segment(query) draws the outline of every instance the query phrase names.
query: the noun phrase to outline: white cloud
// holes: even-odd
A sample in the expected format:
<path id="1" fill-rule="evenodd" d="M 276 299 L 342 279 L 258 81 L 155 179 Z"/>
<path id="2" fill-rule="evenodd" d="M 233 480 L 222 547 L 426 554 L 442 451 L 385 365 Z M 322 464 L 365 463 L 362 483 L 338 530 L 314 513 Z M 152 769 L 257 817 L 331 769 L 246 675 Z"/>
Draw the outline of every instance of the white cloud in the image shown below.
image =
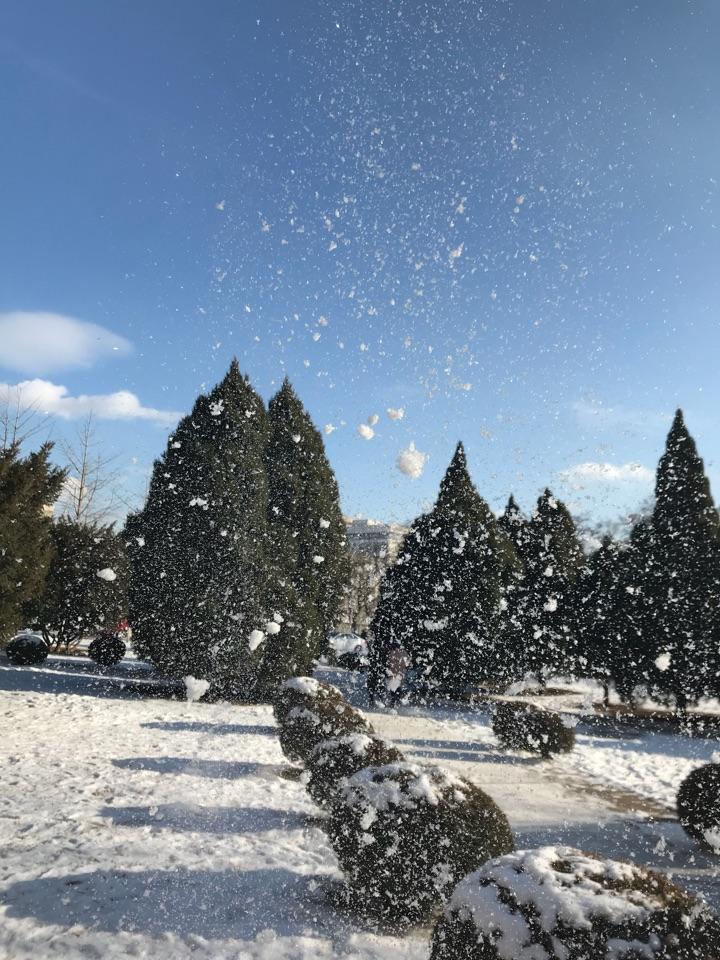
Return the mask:
<path id="1" fill-rule="evenodd" d="M 428 459 L 428 455 L 418 450 L 415 446 L 414 442 L 411 442 L 408 447 L 401 451 L 396 461 L 397 468 L 404 474 L 412 479 L 417 479 L 422 475 L 425 465 Z"/>
<path id="2" fill-rule="evenodd" d="M 580 488 L 588 484 L 594 484 L 598 483 L 612 485 L 633 483 L 648 486 L 652 484 L 655 474 L 648 468 L 638 463 L 629 463 L 618 465 L 602 462 L 584 462 L 562 471 L 558 475 L 561 480 L 576 488 Z"/>
<path id="3" fill-rule="evenodd" d="M 0 314 L 0 366 L 28 374 L 43 374 L 60 370 L 91 367 L 97 360 L 107 356 L 129 354 L 133 348 L 128 340 L 101 326 L 56 313 L 15 311 Z"/>
<path id="4" fill-rule="evenodd" d="M 114 420 L 143 420 L 169 426 L 174 425 L 181 416 L 179 412 L 161 410 L 142 406 L 141 402 L 133 392 L 123 390 L 108 394 L 71 396 L 65 386 L 41 379 L 33 379 L 14 384 L 0 383 L 0 400 L 9 395 L 14 403 L 19 394 L 22 407 L 35 409 L 38 413 L 58 416 L 67 420 L 85 417 L 91 413 L 99 419 Z"/>

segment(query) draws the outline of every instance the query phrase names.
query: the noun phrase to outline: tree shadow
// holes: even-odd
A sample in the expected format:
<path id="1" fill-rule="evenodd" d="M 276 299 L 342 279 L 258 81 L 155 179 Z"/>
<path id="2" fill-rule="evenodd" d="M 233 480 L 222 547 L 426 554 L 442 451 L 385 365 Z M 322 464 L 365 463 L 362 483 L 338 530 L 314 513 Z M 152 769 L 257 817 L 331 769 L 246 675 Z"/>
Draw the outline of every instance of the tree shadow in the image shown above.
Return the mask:
<path id="1" fill-rule="evenodd" d="M 62 671 L 56 667 L 17 667 L 0 664 L 0 691 L 87 696 L 108 699 L 185 699 L 184 686 L 173 681 L 142 680 L 130 677 L 126 678 L 100 675 L 87 671 Z"/>
<path id="2" fill-rule="evenodd" d="M 277 736 L 279 728 L 269 725 L 252 725 L 215 723 L 196 721 L 154 721 L 140 724 L 144 728 L 172 731 L 204 732 L 222 735 L 256 735 Z"/>
<path id="3" fill-rule="evenodd" d="M 282 769 L 282 765 L 265 764 L 254 762 L 239 762 L 179 757 L 131 757 L 111 760 L 114 766 L 137 771 L 149 771 L 164 774 L 185 774 L 212 779 L 237 779 L 242 777 L 263 774 L 276 774 Z"/>
<path id="4" fill-rule="evenodd" d="M 206 807 L 192 804 L 159 804 L 155 806 L 102 807 L 101 815 L 110 818 L 116 826 L 131 827 L 152 827 L 163 830 L 217 834 L 261 833 L 266 831 L 301 829 L 309 825 L 307 815 L 298 812 L 271 808 Z"/>
<path id="5" fill-rule="evenodd" d="M 315 935 L 344 940 L 354 931 L 341 924 L 323 902 L 323 875 L 310 876 L 297 874 L 283 868 L 244 870 L 148 870 L 138 871 L 102 870 L 59 877 L 45 877 L 15 882 L 5 892 L 3 898 L 6 915 L 13 918 L 27 918 L 68 929 L 77 925 L 92 930 L 139 933 L 161 938 L 170 933 L 176 936 L 242 940 L 254 939 L 261 931 L 272 929 L 278 936 L 300 936 L 312 929 Z"/>
<path id="6" fill-rule="evenodd" d="M 399 744 L 406 744 L 412 747 L 412 754 L 421 754 L 431 759 L 453 760 L 469 762 L 518 765 L 523 766 L 532 766 L 544 763 L 541 757 L 531 756 L 524 756 L 502 753 L 492 746 L 483 743 L 462 741 L 424 739 L 404 739 L 395 741 Z"/>

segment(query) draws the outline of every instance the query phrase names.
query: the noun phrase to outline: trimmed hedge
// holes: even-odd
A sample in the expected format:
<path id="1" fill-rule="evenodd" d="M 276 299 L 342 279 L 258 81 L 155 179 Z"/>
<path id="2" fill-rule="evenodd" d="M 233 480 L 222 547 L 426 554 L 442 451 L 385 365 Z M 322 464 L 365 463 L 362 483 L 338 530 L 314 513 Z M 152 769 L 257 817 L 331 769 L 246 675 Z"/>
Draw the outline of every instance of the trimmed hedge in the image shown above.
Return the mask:
<path id="1" fill-rule="evenodd" d="M 355 733 L 338 738 L 324 741 L 317 745 L 309 755 L 307 764 L 309 773 L 306 783 L 306 787 L 311 797 L 319 806 L 328 807 L 332 805 L 344 780 L 365 768 L 371 766 L 381 766 L 404 761 L 404 756 L 398 749 L 377 737 L 361 733 Z"/>
<path id="2" fill-rule="evenodd" d="M 439 768 L 423 767 L 408 763 L 395 764 L 363 769 L 344 783 L 332 808 L 328 825 L 328 835 L 346 879 L 348 900 L 359 904 L 371 916 L 398 924 L 421 920 L 449 892 L 460 877 L 486 860 L 514 849 L 512 834 L 506 817 L 489 796 L 469 781 Z"/>
<path id="3" fill-rule="evenodd" d="M 21 634 L 12 639 L 5 648 L 7 657 L 10 663 L 14 665 L 38 665 L 47 659 L 50 649 L 41 637 L 31 634 Z"/>
<path id="4" fill-rule="evenodd" d="M 559 714 L 540 709 L 530 704 L 505 701 L 496 704 L 493 716 L 492 730 L 503 748 L 536 753 L 546 759 L 555 754 L 570 752 L 575 744 L 575 735 L 573 730 L 567 727 Z"/>
<path id="5" fill-rule="evenodd" d="M 320 699 L 305 706 L 292 707 L 280 724 L 279 737 L 281 748 L 288 759 L 293 762 L 299 761 L 306 763 L 315 747 L 321 742 L 354 733 L 370 735 L 374 732 L 370 724 L 362 714 L 344 701 L 336 702 L 332 699 Z"/>
<path id="6" fill-rule="evenodd" d="M 692 771 L 679 788 L 676 803 L 679 820 L 686 832 L 702 845 L 716 853 L 720 853 L 720 764 L 710 763 Z"/>
<path id="7" fill-rule="evenodd" d="M 321 700 L 337 703 L 345 702 L 343 696 L 339 689 L 314 678 L 302 676 L 290 678 L 282 684 L 273 704 L 273 710 L 275 718 L 280 724 L 284 721 L 291 710 L 300 707 L 309 707 Z"/>
<path id="8" fill-rule="evenodd" d="M 88 648 L 88 656 L 101 667 L 112 667 L 121 661 L 125 655 L 127 647 L 124 641 L 117 634 L 109 633 L 101 633 L 93 639 Z"/>
<path id="9" fill-rule="evenodd" d="M 665 876 L 636 866 L 563 847 L 549 847 L 518 852 L 489 862 L 459 883 L 433 933 L 430 960 L 515 960 L 541 957 L 545 960 L 674 960 L 716 960 L 720 954 L 720 921 L 702 901 L 671 883 Z"/>

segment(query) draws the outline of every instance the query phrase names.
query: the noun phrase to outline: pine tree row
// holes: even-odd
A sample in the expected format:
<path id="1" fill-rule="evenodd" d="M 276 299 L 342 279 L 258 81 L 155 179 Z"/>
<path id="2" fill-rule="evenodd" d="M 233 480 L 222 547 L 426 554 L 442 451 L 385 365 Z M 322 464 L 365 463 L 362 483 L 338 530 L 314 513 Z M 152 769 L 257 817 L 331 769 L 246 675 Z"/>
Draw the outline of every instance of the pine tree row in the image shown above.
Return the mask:
<path id="1" fill-rule="evenodd" d="M 129 611 L 136 651 L 170 675 L 203 678 L 211 683 L 211 695 L 244 698 L 268 696 L 285 677 L 306 672 L 321 651 L 339 610 L 348 575 L 344 525 L 336 481 L 325 454 L 322 438 L 287 379 L 267 409 L 234 360 L 226 376 L 209 394 L 198 397 L 190 414 L 181 420 L 155 465 L 144 509 L 128 517 L 125 533 L 130 569 Z"/>
<path id="2" fill-rule="evenodd" d="M 392 694 L 402 680 L 418 694 L 454 694 L 478 683 L 501 687 L 532 674 L 542 684 L 548 676 L 563 673 L 595 678 L 627 700 L 639 686 L 656 696 L 673 699 L 680 710 L 700 697 L 720 695 L 720 522 L 697 449 L 678 410 L 658 467 L 653 515 L 637 524 L 626 544 L 606 539 L 595 553 L 585 557 L 569 510 L 546 489 L 531 519 L 523 516 L 512 496 L 503 515 L 497 520 L 475 489 L 468 474 L 463 447 L 459 445 L 442 483 L 435 507 L 414 522 L 380 588 L 380 599 L 372 626 L 370 685 L 377 697 Z"/>

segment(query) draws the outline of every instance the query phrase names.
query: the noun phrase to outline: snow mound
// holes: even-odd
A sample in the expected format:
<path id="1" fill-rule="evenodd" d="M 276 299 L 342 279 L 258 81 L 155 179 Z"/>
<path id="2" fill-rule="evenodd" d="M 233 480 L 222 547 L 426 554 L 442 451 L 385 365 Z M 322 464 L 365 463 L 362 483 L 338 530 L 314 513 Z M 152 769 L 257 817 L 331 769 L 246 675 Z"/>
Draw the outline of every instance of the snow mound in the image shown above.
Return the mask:
<path id="1" fill-rule="evenodd" d="M 431 960 L 474 960 L 566 960 L 570 957 L 588 956 L 598 960 L 689 956 L 711 960 L 720 937 L 720 924 L 704 903 L 670 883 L 665 877 L 628 863 L 603 858 L 566 847 L 546 847 L 515 852 L 491 861 L 462 880 L 456 887 L 433 935 Z"/>

